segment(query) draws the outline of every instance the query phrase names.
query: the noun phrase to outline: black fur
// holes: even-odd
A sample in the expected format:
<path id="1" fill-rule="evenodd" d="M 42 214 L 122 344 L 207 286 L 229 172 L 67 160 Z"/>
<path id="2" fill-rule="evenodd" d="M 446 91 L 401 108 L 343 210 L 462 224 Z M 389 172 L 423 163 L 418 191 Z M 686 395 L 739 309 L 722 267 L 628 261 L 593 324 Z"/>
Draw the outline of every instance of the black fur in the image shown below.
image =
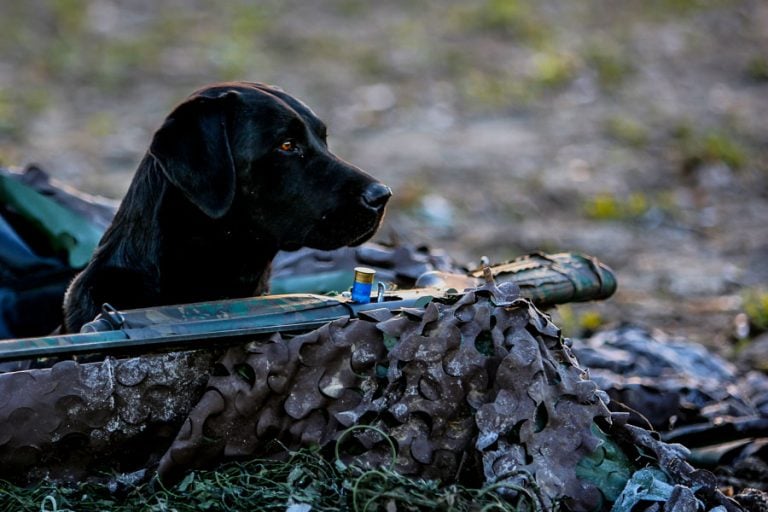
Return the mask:
<path id="1" fill-rule="evenodd" d="M 64 300 L 65 332 L 78 332 L 83 323 L 93 320 L 105 301 L 120 309 L 251 296 L 267 292 L 271 260 L 279 250 L 296 249 L 303 246 L 326 249 L 359 244 L 371 237 L 380 223 L 391 191 L 361 170 L 339 159 L 327 149 L 325 125 L 301 102 L 277 88 L 255 83 L 238 82 L 217 84 L 198 91 L 174 109 L 157 132 L 110 227 L 106 231 L 88 266 L 72 281 Z"/>

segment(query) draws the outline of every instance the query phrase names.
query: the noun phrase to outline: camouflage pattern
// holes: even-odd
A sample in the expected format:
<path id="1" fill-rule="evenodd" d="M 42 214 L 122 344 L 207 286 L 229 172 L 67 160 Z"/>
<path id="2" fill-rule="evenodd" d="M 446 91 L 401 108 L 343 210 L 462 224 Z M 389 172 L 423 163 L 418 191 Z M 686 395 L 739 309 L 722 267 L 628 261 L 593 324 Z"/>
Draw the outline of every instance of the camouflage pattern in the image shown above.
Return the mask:
<path id="1" fill-rule="evenodd" d="M 596 421 L 608 426 L 612 420 L 599 392 L 563 344 L 557 328 L 529 302 L 519 297 L 516 286 L 488 284 L 465 294 L 452 305 L 433 302 L 422 309 L 407 310 L 397 316 L 387 309 L 372 309 L 356 320 L 340 319 L 310 333 L 286 339 L 277 333 L 269 340 L 229 349 L 220 362 L 221 368 L 160 463 L 159 475 L 172 482 L 189 470 L 227 459 L 267 455 L 279 445 L 290 450 L 309 445 L 332 450 L 337 443 L 344 462 L 374 467 L 391 464 L 395 449 L 394 468 L 402 474 L 439 480 L 445 483 L 478 478 L 509 487 L 538 485 L 545 507 L 565 498 L 574 510 L 590 510 L 604 501 L 598 486 L 577 477 L 577 463 L 603 443 L 592 431 Z"/>
<path id="2" fill-rule="evenodd" d="M 251 336 L 248 343 L 231 346 L 217 361 L 210 350 L 87 364 L 62 362 L 49 369 L 0 375 L 1 395 L 0 478 L 31 482 L 43 475 L 65 480 L 92 478 L 106 468 L 150 477 L 156 469 L 164 484 L 172 483 L 192 469 L 234 459 L 278 454 L 312 445 L 331 457 L 335 451 L 344 463 L 371 467 L 392 466 L 404 475 L 467 484 L 492 483 L 513 502 L 520 493 L 530 494 L 545 511 L 564 504 L 570 510 L 605 508 L 616 496 L 635 468 L 632 461 L 660 464 L 693 507 L 723 505 L 727 511 L 740 509 L 715 490 L 711 473 L 695 471 L 684 462 L 685 450 L 661 442 L 647 431 L 623 423 L 627 416 L 608 411 L 606 396 L 579 366 L 557 328 L 511 283 L 489 283 L 446 300 L 395 311 L 372 304 L 355 318 L 343 317 L 302 335 Z"/>
<path id="3" fill-rule="evenodd" d="M 343 298 L 304 294 L 291 294 L 192 304 L 154 307 L 121 312 L 105 309 L 100 318 L 86 325 L 79 334 L 20 339 L 0 340 L 0 361 L 91 353 L 137 353 L 161 347 L 166 350 L 183 347 L 194 348 L 261 333 L 308 331 L 338 318 L 353 317 L 373 306 L 357 304 Z M 563 253 L 550 256 L 539 254 L 524 257 L 490 269 L 496 281 L 513 283 L 519 286 L 521 294 L 541 307 L 568 302 L 605 299 L 613 293 L 617 284 L 610 270 L 595 259 L 577 254 Z M 422 306 L 435 298 L 440 299 L 480 284 L 482 276 L 479 271 L 469 276 L 435 272 L 422 275 L 418 282 L 433 288 L 396 291 L 385 293 L 384 302 L 372 307 L 393 309 Z M 347 277 L 350 286 L 352 278 L 351 271 Z"/>
<path id="4" fill-rule="evenodd" d="M 617 283 L 612 271 L 594 257 L 576 253 L 565 253 L 551 254 L 536 253 L 520 257 L 506 264 L 492 267 L 494 279 L 498 282 L 513 282 L 518 285 L 522 296 L 529 299 L 540 308 L 573 302 L 582 302 L 607 299 L 616 291 Z M 469 274 L 477 278 L 482 278 L 482 269 Z"/>
<path id="5" fill-rule="evenodd" d="M 351 316 L 352 310 L 334 298 L 305 294 L 248 298 L 244 299 L 146 308 L 119 312 L 107 309 L 93 322 L 85 325 L 81 334 L 57 335 L 35 338 L 0 340 L 0 361 L 91 353 L 134 352 L 147 352 L 160 347 L 170 349 L 184 346 L 191 349 L 201 346 L 219 345 L 226 338 L 249 336 L 260 333 L 280 331 L 308 331 L 337 318 Z"/>
<path id="6" fill-rule="evenodd" d="M 544 511 L 564 504 L 568 510 L 600 510 L 615 499 L 637 467 L 633 461 L 658 462 L 693 510 L 722 505 L 726 511 L 740 508 L 716 490 L 712 473 L 694 469 L 684 461 L 686 452 L 682 447 L 665 444 L 643 429 L 626 424 L 627 414 L 608 412 L 606 396 L 578 364 L 558 329 L 511 285 L 490 283 L 464 294 L 450 305 L 437 302 L 396 314 L 387 309 L 371 309 L 356 320 L 340 319 L 310 333 L 288 338 L 278 334 L 267 340 L 230 348 L 219 362 L 221 366 L 158 466 L 159 477 L 173 483 L 191 469 L 209 466 L 221 461 L 271 455 L 311 445 L 347 463 L 373 468 L 388 466 L 407 476 L 468 484 L 493 484 L 512 501 L 522 492 L 532 492 Z"/>
<path id="7" fill-rule="evenodd" d="M 61 362 L 50 368 L 0 374 L 0 478 L 20 484 L 34 483 L 44 478 L 72 481 L 82 480 L 107 471 L 130 472 L 150 468 L 172 439 L 203 390 L 218 353 L 209 350 L 181 352 L 119 360 L 110 358 L 100 363 L 79 364 L 73 361 Z"/>

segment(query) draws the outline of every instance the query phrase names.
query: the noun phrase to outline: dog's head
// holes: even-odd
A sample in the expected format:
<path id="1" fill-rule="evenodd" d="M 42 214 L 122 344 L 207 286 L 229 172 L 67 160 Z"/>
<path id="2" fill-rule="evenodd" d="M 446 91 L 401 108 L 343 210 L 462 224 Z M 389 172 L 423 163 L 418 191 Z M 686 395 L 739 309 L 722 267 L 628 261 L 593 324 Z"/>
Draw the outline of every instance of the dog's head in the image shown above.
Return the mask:
<path id="1" fill-rule="evenodd" d="M 295 249 L 302 246 L 324 249 L 360 244 L 372 236 L 381 222 L 386 204 L 391 194 L 390 189 L 361 170 L 335 156 L 327 147 L 325 125 L 305 104 L 277 88 L 255 83 L 235 82 L 214 85 L 198 91 L 175 109 L 154 136 L 150 151 L 167 179 L 207 216 L 213 219 L 236 219 L 254 226 L 275 240 L 281 249 Z"/>

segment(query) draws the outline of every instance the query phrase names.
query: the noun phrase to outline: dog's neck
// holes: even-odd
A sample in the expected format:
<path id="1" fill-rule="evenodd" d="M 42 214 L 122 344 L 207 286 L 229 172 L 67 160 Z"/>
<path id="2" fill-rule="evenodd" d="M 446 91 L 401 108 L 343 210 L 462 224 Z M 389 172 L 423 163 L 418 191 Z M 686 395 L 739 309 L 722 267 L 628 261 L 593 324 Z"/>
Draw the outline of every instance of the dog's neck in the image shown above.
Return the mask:
<path id="1" fill-rule="evenodd" d="M 157 218 L 161 237 L 159 259 L 161 268 L 160 287 L 164 296 L 173 302 L 179 299 L 207 300 L 244 297 L 267 292 L 271 262 L 278 250 L 277 243 L 264 233 L 253 229 L 246 229 L 227 215 L 218 220 L 208 217 L 192 204 L 175 188 L 168 186 Z"/>
<path id="2" fill-rule="evenodd" d="M 148 156 L 142 162 L 132 185 L 125 197 L 112 225 L 105 234 L 99 251 L 107 258 L 106 265 L 116 264 L 139 270 L 144 276 L 152 276 L 152 283 L 141 283 L 156 292 L 156 304 L 167 304 L 244 297 L 267 292 L 271 262 L 278 250 L 278 244 L 265 233 L 252 229 L 247 230 L 226 216 L 219 219 L 210 218 L 165 179 L 152 158 Z M 135 208 L 135 204 L 153 204 L 154 211 L 148 212 Z M 153 262 L 157 262 L 157 268 L 147 268 Z M 150 197 L 137 197 L 139 193 Z"/>

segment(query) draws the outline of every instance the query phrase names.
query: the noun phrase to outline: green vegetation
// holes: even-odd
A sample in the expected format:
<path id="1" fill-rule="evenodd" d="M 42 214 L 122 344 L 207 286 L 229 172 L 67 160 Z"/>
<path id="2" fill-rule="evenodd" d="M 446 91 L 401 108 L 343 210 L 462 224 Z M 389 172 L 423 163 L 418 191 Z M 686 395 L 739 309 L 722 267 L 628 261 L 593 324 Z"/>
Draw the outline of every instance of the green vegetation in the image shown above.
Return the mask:
<path id="1" fill-rule="evenodd" d="M 620 198 L 611 193 L 605 192 L 596 195 L 587 201 L 584 206 L 585 212 L 588 217 L 597 220 L 626 220 L 635 219 L 640 217 L 647 212 L 650 207 L 648 198 L 645 194 L 638 192 L 633 193 L 624 198 Z"/>
<path id="2" fill-rule="evenodd" d="M 517 76 L 471 70 L 467 72 L 459 84 L 462 95 L 475 109 L 496 109 L 516 105 L 525 105 L 536 99 L 536 91 L 527 86 L 521 76 Z"/>
<path id="3" fill-rule="evenodd" d="M 93 114 L 86 120 L 85 126 L 86 132 L 90 135 L 95 137 L 104 136 L 114 132 L 114 131 L 118 126 L 118 121 L 111 112 L 105 111 L 101 111 Z"/>
<path id="4" fill-rule="evenodd" d="M 628 56 L 624 55 L 620 46 L 613 44 L 602 42 L 599 44 L 591 44 L 585 51 L 585 59 L 588 66 L 595 71 L 599 85 L 606 91 L 614 91 L 620 88 L 624 83 L 626 79 L 634 71 Z"/>
<path id="5" fill-rule="evenodd" d="M 523 70 L 511 70 L 503 69 L 485 70 L 473 68 L 462 71 L 459 80 L 459 90 L 466 101 L 476 109 L 495 109 L 514 106 L 524 106 L 542 98 L 549 92 L 565 86 L 575 79 L 581 67 L 581 62 L 577 55 L 567 51 L 548 49 L 535 52 L 530 59 L 530 68 Z"/>
<path id="6" fill-rule="evenodd" d="M 23 135 L 22 126 L 16 121 L 22 117 L 37 114 L 43 110 L 49 103 L 49 96 L 45 89 L 41 87 L 35 87 L 22 91 L 0 88 L 0 140 L 5 139 L 12 141 L 19 141 Z"/>
<path id="7" fill-rule="evenodd" d="M 707 8 L 711 8 L 715 7 L 719 4 L 723 4 L 727 0 L 648 0 L 637 6 L 641 6 L 640 14 L 650 19 L 658 21 L 662 21 L 677 17 L 690 15 Z"/>
<path id="8" fill-rule="evenodd" d="M 468 7 L 463 7 L 456 12 L 457 17 L 463 24 L 480 31 L 506 36 L 521 41 L 539 44 L 547 38 L 548 28 L 532 7 L 536 4 L 522 0 L 486 0 Z"/>
<path id="9" fill-rule="evenodd" d="M 7 137 L 13 133 L 13 104 L 10 99 L 7 91 L 0 89 L 0 137 Z"/>
<path id="10" fill-rule="evenodd" d="M 652 11 L 654 19 L 669 20 L 708 7 L 716 7 L 721 0 L 654 0 L 641 6 L 606 6 L 598 17 L 587 4 L 544 4 L 523 0 L 483 0 L 471 3 L 399 3 L 385 17 L 360 0 L 337 0 L 317 6 L 298 4 L 288 7 L 278 2 L 217 2 L 202 0 L 196 9 L 183 9 L 161 2 L 150 9 L 86 0 L 55 0 L 46 3 L 10 2 L 0 8 L 3 62 L 26 85 L 46 87 L 60 105 L 65 94 L 86 84 L 100 97 L 118 94 L 142 83 L 162 83 L 165 94 L 174 98 L 209 80 L 255 79 L 280 82 L 291 76 L 312 76 L 314 92 L 336 83 L 338 75 L 351 84 L 390 82 L 405 103 L 422 94 L 424 82 L 450 84 L 456 89 L 457 109 L 469 114 L 494 112 L 545 101 L 586 72 L 594 75 L 602 91 L 618 92 L 635 70 L 632 51 L 632 28 Z M 23 137 L 32 117 L 22 106 L 9 113 L 0 100 L 0 135 L 14 129 Z M 759 55 L 749 65 L 750 77 L 766 77 L 766 59 Z M 318 17 L 318 22 L 299 32 L 291 21 L 293 14 Z M 342 20 L 338 31 L 322 28 L 331 16 Z M 360 38 L 359 27 L 367 25 L 370 37 Z M 615 23 L 602 23 L 603 18 L 613 19 Z M 30 87 L 25 87 L 22 97 L 28 96 Z"/>
<path id="11" fill-rule="evenodd" d="M 600 312 L 590 307 L 585 308 L 578 305 L 567 304 L 557 306 L 554 320 L 557 325 L 561 327 L 563 333 L 568 337 L 577 337 L 588 336 L 606 323 L 606 320 Z"/>
<path id="12" fill-rule="evenodd" d="M 385 468 L 364 471 L 354 467 L 335 466 L 313 451 L 294 452 L 287 461 L 259 460 L 241 464 L 234 463 L 223 466 L 215 471 L 200 471 L 191 473 L 177 486 L 167 489 L 156 483 L 127 488 L 121 491 L 110 491 L 107 486 L 84 482 L 75 488 L 44 482 L 25 489 L 4 482 L 0 487 L 0 509 L 9 512 L 35 511 L 56 512 L 74 511 L 81 512 L 99 511 L 126 512 L 140 511 L 157 512 L 238 511 L 249 510 L 290 512 L 381 511 L 397 510 L 490 511 L 536 510 L 536 498 L 523 491 L 519 499 L 507 501 L 496 493 L 504 485 L 494 485 L 481 489 L 470 489 L 458 486 L 441 486 L 438 482 L 421 480 L 405 477 Z"/>
<path id="13" fill-rule="evenodd" d="M 703 155 L 710 160 L 719 160 L 736 169 L 743 167 L 747 160 L 746 149 L 733 139 L 724 133 L 716 132 L 710 132 L 704 136 L 702 143 Z"/>
<path id="14" fill-rule="evenodd" d="M 565 85 L 575 78 L 579 67 L 578 59 L 572 54 L 568 52 L 554 51 L 546 51 L 535 54 L 533 60 L 533 70 L 531 78 L 531 86 L 538 87 L 556 88 Z"/>
<path id="15" fill-rule="evenodd" d="M 759 332 L 768 331 L 768 289 L 764 288 L 751 288 L 743 292 L 742 301 L 743 299 L 743 309 L 747 316 L 752 327 Z"/>
<path id="16" fill-rule="evenodd" d="M 98 14 L 93 2 L 82 0 L 57 0 L 43 5 L 21 4 L 3 8 L 7 12 L 0 12 L 0 27 L 4 35 L 0 47 L 18 67 L 34 81 L 53 83 L 57 81 L 87 83 L 92 86 L 119 90 L 134 84 L 143 77 L 171 74 L 174 66 L 190 67 L 196 65 L 211 71 L 216 79 L 241 77 L 255 63 L 261 62 L 261 47 L 269 25 L 265 8 L 244 3 L 216 7 L 217 17 L 213 23 L 193 11 L 159 6 L 151 18 L 138 24 L 129 33 L 109 30 L 110 16 L 119 16 L 118 12 Z M 94 11 L 107 21 L 93 21 Z M 20 19 L 31 20 L 31 24 L 14 21 Z M 219 33 L 227 33 L 227 38 L 219 38 Z"/>
<path id="17" fill-rule="evenodd" d="M 623 116 L 614 116 L 608 118 L 605 122 L 605 134 L 628 146 L 635 148 L 639 148 L 643 147 L 648 143 L 649 137 L 648 129 L 637 120 Z"/>
<path id="18" fill-rule="evenodd" d="M 764 81 L 768 80 L 768 58 L 762 55 L 760 55 L 755 57 L 750 60 L 747 66 L 747 72 L 750 77 L 756 80 Z"/>
<path id="19" fill-rule="evenodd" d="M 737 170 L 745 166 L 749 156 L 748 150 L 729 133 L 723 131 L 711 129 L 705 131 L 697 130 L 688 123 L 683 122 L 674 128 L 672 134 L 672 140 L 674 148 L 681 158 L 683 167 L 688 169 L 694 168 L 703 162 L 719 161 Z"/>

